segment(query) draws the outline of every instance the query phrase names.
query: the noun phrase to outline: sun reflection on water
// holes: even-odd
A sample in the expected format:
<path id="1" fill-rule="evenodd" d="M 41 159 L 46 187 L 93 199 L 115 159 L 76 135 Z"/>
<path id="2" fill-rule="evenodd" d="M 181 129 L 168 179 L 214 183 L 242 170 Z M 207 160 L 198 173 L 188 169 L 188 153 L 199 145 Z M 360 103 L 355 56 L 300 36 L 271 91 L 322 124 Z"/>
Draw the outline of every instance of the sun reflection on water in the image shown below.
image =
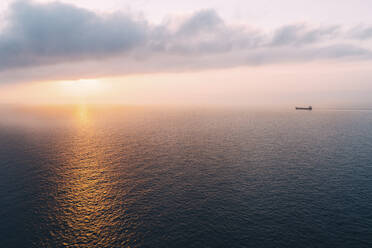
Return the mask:
<path id="1" fill-rule="evenodd" d="M 76 118 L 77 120 L 80 125 L 84 125 L 88 124 L 90 120 L 89 118 L 88 107 L 87 108 L 86 104 L 81 104 L 77 106 L 76 113 Z"/>
<path id="2" fill-rule="evenodd" d="M 115 196 L 118 195 L 117 191 L 117 176 L 114 170 L 114 163 L 112 157 L 115 152 L 111 140 L 93 125 L 95 121 L 90 114 L 89 108 L 85 105 L 78 105 L 74 114 L 76 125 L 60 155 L 62 164 L 57 171 L 58 185 L 57 195 L 55 196 L 57 203 L 51 214 L 55 216 L 56 226 L 64 228 L 59 228 L 53 234 L 58 241 L 65 247 L 107 247 L 127 244 L 125 243 L 116 244 L 117 241 L 112 230 L 121 225 L 119 221 L 121 215 L 125 214 L 122 204 Z"/>

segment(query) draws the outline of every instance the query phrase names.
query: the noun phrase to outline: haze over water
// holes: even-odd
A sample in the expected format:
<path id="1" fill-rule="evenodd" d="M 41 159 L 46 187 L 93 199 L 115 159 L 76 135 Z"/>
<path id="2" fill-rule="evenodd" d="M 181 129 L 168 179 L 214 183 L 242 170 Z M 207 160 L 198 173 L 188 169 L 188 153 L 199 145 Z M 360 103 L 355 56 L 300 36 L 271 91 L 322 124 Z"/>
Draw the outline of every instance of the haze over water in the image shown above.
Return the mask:
<path id="1" fill-rule="evenodd" d="M 97 108 L 81 105 L 64 108 L 2 108 L 0 122 L 0 236 L 1 247 L 371 247 L 372 243 L 372 124 L 372 111 L 358 111 L 316 110 L 312 111 L 235 109 L 231 108 L 150 108 L 128 107 Z"/>

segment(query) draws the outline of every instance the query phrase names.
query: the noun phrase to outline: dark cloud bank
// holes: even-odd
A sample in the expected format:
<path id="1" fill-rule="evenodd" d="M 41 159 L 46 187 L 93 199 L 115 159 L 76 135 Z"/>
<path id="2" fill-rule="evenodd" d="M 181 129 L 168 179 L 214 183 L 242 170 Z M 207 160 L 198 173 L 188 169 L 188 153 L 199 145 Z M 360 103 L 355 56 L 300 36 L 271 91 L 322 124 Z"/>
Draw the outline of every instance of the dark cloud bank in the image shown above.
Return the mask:
<path id="1" fill-rule="evenodd" d="M 306 25 L 291 25 L 282 27 L 271 33 L 253 29 L 246 26 L 228 25 L 214 10 L 201 10 L 177 23 L 171 20 L 155 26 L 144 19 L 129 14 L 117 13 L 102 15 L 71 5 L 60 3 L 39 4 L 27 1 L 18 1 L 11 6 L 6 25 L 0 32 L 0 82 L 25 80 L 29 77 L 36 79 L 57 79 L 67 77 L 115 75 L 140 72 L 179 71 L 273 63 L 306 61 L 319 59 L 358 60 L 372 59 L 372 52 L 360 45 L 360 40 L 372 39 L 372 27 L 359 27 L 345 31 L 342 27 L 334 26 L 312 28 Z"/>

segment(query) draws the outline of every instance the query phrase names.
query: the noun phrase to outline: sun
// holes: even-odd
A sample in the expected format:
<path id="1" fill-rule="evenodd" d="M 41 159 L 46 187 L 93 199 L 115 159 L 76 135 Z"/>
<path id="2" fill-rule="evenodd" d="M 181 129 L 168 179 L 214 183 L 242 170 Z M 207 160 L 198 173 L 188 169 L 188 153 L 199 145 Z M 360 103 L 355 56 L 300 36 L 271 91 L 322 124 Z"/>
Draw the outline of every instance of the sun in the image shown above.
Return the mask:
<path id="1" fill-rule="evenodd" d="M 96 79 L 78 79 L 80 80 L 66 81 L 62 81 L 58 82 L 58 84 L 59 88 L 64 95 L 72 97 L 86 97 L 93 96 L 101 94 L 104 89 L 104 85 L 100 80 Z"/>

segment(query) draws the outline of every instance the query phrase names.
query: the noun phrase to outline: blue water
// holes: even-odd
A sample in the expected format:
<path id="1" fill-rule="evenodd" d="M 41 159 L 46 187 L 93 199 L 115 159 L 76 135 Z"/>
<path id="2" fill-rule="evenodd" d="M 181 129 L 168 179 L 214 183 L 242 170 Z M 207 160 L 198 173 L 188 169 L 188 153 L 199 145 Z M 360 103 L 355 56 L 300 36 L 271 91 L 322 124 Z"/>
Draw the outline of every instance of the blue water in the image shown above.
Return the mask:
<path id="1" fill-rule="evenodd" d="M 313 111 L 230 109 L 121 108 L 101 109 L 83 106 L 72 106 L 65 109 L 59 108 L 37 109 L 1 108 L 0 114 L 0 247 L 234 247 L 372 247 L 372 111 L 317 110 Z"/>

